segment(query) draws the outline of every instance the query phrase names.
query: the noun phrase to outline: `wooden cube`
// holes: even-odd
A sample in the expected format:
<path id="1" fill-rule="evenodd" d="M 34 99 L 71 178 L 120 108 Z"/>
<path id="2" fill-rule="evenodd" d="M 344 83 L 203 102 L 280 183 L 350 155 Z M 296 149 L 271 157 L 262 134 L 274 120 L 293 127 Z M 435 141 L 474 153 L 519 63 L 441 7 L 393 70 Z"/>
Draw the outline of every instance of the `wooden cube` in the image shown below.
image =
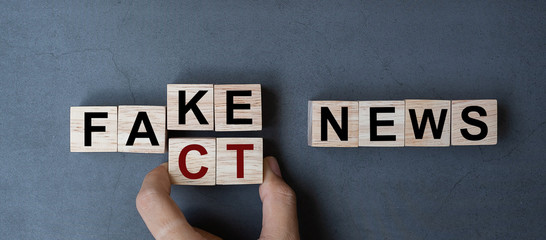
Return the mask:
<path id="1" fill-rule="evenodd" d="M 216 138 L 169 138 L 168 165 L 168 169 L 171 181 L 172 184 L 181 185 L 215 185 L 216 177 Z"/>
<path id="2" fill-rule="evenodd" d="M 488 100 L 456 100 L 452 101 L 452 120 L 451 145 L 495 145 L 497 142 L 497 100 L 493 99 Z"/>
<path id="3" fill-rule="evenodd" d="M 214 130 L 214 88 L 212 84 L 167 84 L 167 130 Z"/>
<path id="4" fill-rule="evenodd" d="M 118 110 L 117 106 L 83 106 L 79 107 L 70 107 L 70 152 L 117 152 L 117 116 Z"/>
<path id="5" fill-rule="evenodd" d="M 166 147 L 166 111 L 165 106 L 118 106 L 118 151 L 121 152 L 146 153 L 165 153 Z"/>
<path id="6" fill-rule="evenodd" d="M 261 84 L 238 84 L 236 85 L 214 85 L 215 124 L 215 131 L 258 131 L 262 130 L 262 109 Z"/>
<path id="7" fill-rule="evenodd" d="M 358 101 L 308 101 L 308 145 L 315 147 L 358 147 L 359 142 L 358 131 L 359 120 L 358 111 Z"/>
<path id="8" fill-rule="evenodd" d="M 216 138 L 217 143 L 216 170 L 216 184 L 221 185 L 257 184 L 261 184 L 263 181 L 263 138 Z"/>
<path id="9" fill-rule="evenodd" d="M 447 100 L 405 100 L 406 105 L 405 124 L 405 146 L 450 146 L 450 117 L 451 101 Z"/>
<path id="10" fill-rule="evenodd" d="M 405 101 L 359 101 L 359 146 L 382 147 L 404 147 L 405 112 Z"/>

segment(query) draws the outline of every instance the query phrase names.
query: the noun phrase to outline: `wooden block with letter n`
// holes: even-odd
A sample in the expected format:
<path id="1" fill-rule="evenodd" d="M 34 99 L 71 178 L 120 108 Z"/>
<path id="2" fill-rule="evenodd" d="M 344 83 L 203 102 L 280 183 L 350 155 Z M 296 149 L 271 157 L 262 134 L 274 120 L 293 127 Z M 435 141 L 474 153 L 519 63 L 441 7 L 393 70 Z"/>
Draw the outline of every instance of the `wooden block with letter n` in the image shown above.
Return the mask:
<path id="1" fill-rule="evenodd" d="M 257 184 L 261 184 L 263 181 L 263 138 L 217 138 L 216 172 L 216 184 L 221 185 Z"/>
<path id="2" fill-rule="evenodd" d="M 359 125 L 358 106 L 358 101 L 308 101 L 308 145 L 315 147 L 358 147 L 359 141 L 359 133 L 358 129 Z"/>
<path id="3" fill-rule="evenodd" d="M 405 107 L 406 111 L 405 118 L 405 146 L 450 146 L 450 117 L 451 101 L 449 100 L 405 100 Z"/>
<path id="4" fill-rule="evenodd" d="M 405 101 L 359 101 L 359 146 L 384 147 L 404 147 L 405 109 Z"/>
<path id="5" fill-rule="evenodd" d="M 212 84 L 167 84 L 167 130 L 214 130 L 214 88 Z"/>
<path id="6" fill-rule="evenodd" d="M 452 128 L 451 139 L 452 145 L 495 145 L 497 142 L 497 100 L 493 99 L 486 100 L 456 100 L 452 101 Z"/>
<path id="7" fill-rule="evenodd" d="M 164 153 L 166 149 L 166 119 L 165 121 L 166 113 L 165 106 L 118 106 L 118 151 L 121 152 L 148 153 Z"/>
<path id="8" fill-rule="evenodd" d="M 70 107 L 70 152 L 117 152 L 117 116 L 118 110 L 117 106 L 83 106 L 79 107 Z"/>
<path id="9" fill-rule="evenodd" d="M 181 185 L 215 185 L 216 177 L 216 138 L 169 138 L 168 165 L 168 169 L 171 181 L 172 184 Z"/>
<path id="10" fill-rule="evenodd" d="M 234 84 L 232 85 L 214 85 L 215 124 L 215 131 L 258 131 L 262 130 L 262 109 L 261 86 L 260 84 Z"/>

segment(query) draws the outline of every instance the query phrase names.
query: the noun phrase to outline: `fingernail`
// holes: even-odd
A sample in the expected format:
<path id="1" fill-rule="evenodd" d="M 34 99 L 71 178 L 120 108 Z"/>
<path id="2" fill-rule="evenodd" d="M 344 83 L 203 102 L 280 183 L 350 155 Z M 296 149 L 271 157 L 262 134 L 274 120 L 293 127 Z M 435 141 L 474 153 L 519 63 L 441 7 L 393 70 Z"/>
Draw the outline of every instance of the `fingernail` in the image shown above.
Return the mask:
<path id="1" fill-rule="evenodd" d="M 282 177 L 281 171 L 277 161 L 275 157 L 269 156 L 267 158 L 269 165 L 270 168 L 277 176 Z"/>

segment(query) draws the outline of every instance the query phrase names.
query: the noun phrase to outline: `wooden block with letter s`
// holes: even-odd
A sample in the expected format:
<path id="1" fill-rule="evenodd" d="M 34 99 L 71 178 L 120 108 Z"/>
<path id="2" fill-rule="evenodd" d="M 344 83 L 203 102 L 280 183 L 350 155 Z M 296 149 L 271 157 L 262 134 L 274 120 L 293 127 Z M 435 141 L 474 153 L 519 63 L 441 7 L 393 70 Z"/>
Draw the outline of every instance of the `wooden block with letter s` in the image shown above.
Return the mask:
<path id="1" fill-rule="evenodd" d="M 452 128 L 451 139 L 452 145 L 495 145 L 497 142 L 497 100 L 493 99 L 488 99 L 484 100 L 456 100 L 452 101 Z"/>

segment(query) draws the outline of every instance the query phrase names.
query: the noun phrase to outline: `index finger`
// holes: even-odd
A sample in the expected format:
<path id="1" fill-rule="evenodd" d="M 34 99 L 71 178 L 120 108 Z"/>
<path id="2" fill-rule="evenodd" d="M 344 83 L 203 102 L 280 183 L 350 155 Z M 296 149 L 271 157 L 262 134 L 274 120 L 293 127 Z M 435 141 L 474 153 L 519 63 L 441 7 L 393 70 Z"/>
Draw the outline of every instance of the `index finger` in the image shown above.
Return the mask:
<path id="1" fill-rule="evenodd" d="M 200 239 L 203 237 L 193 229 L 187 221 L 183 214 L 176 204 L 170 196 L 171 181 L 169 177 L 166 163 L 159 166 L 148 173 L 144 179 L 140 190 L 136 199 L 136 203 L 137 209 L 149 230 L 156 239 L 171 239 L 175 238 L 182 239 Z"/>

